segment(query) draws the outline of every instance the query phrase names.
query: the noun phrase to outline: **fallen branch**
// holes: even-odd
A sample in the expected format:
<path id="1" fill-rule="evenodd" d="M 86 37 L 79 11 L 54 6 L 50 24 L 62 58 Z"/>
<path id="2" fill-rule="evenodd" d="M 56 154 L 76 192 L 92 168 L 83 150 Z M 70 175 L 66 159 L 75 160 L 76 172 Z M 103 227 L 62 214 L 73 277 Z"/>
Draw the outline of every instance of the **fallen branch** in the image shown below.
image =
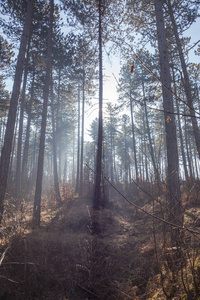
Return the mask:
<path id="1" fill-rule="evenodd" d="M 10 246 L 8 246 L 5 250 L 1 256 L 0 261 L 0 267 L 2 263 L 8 250 L 9 250 Z"/>
<path id="2" fill-rule="evenodd" d="M 0 276 L 0 278 L 2 278 L 9 281 L 13 283 L 19 284 L 21 283 L 14 280 L 7 278 L 3 276 Z"/>
<path id="3" fill-rule="evenodd" d="M 90 294 L 98 298 L 100 298 L 100 297 L 86 288 L 77 283 L 76 284 L 77 286 Z"/>

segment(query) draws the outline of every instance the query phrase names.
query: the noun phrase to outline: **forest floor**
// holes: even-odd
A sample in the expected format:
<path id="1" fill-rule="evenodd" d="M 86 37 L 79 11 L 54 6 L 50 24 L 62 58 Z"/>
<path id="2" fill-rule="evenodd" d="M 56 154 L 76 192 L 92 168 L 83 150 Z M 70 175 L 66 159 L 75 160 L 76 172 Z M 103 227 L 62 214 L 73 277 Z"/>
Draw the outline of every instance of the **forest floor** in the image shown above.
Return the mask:
<path id="1" fill-rule="evenodd" d="M 108 207 L 97 211 L 92 210 L 92 200 L 88 197 L 81 198 L 77 197 L 69 198 L 59 206 L 52 202 L 44 202 L 42 209 L 41 222 L 41 228 L 31 229 L 32 204 L 24 204 L 18 207 L 17 215 L 14 203 L 9 205 L 9 209 L 5 214 L 5 219 L 0 229 L 1 244 L 0 249 L 0 299 L 5 300 L 86 300 L 99 299 L 103 300 L 154 299 L 197 299 L 200 287 L 200 279 L 199 242 L 194 235 L 185 234 L 181 257 L 181 263 L 169 247 L 167 236 L 169 229 L 164 223 L 156 221 L 149 216 L 135 209 L 123 200 L 114 195 Z M 199 225 L 200 207 L 188 207 L 185 217 L 186 225 L 198 229 Z M 148 212 L 152 212 L 152 204 L 145 200 L 142 207 Z M 171 251 L 167 261 L 166 252 Z"/>

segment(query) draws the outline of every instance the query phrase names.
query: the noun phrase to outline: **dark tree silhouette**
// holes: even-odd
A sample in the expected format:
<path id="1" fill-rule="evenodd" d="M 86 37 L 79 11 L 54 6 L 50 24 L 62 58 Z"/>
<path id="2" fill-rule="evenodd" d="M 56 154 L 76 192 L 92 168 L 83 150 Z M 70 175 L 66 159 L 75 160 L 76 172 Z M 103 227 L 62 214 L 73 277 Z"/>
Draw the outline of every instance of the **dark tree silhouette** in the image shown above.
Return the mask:
<path id="1" fill-rule="evenodd" d="M 31 26 L 34 6 L 34 0 L 30 0 L 28 3 L 27 12 L 22 35 L 21 40 L 17 63 L 15 75 L 13 87 L 10 104 L 9 112 L 7 122 L 5 135 L 3 148 L 2 149 L 0 165 L 0 223 L 2 218 L 4 201 L 7 185 L 8 174 L 9 168 L 10 159 L 12 148 L 12 144 L 14 132 L 16 117 L 19 96 L 23 70 L 24 69 L 25 57 L 26 49 L 31 30 Z"/>
<path id="2" fill-rule="evenodd" d="M 95 209 L 99 209 L 100 204 L 101 192 L 101 179 L 102 173 L 101 175 L 102 169 L 102 154 L 103 134 L 103 118 L 102 114 L 103 100 L 103 77 L 102 56 L 102 13 L 103 7 L 102 2 L 103 1 L 99 0 L 99 4 L 98 8 L 99 12 L 99 113 L 98 134 L 98 141 L 97 152 L 96 171 L 95 186 L 93 202 L 93 206 Z"/>
<path id="3" fill-rule="evenodd" d="M 45 140 L 46 130 L 47 112 L 49 93 L 49 89 L 51 82 L 52 59 L 52 39 L 53 23 L 54 1 L 50 0 L 50 17 L 49 22 L 48 43 L 47 53 L 46 72 L 45 81 L 43 95 L 44 100 L 43 103 L 42 120 L 41 129 L 40 140 L 39 151 L 38 164 L 36 182 L 36 186 L 34 203 L 33 220 L 33 225 L 36 226 L 40 226 L 41 201 L 42 187 L 43 172 L 44 158 Z"/>

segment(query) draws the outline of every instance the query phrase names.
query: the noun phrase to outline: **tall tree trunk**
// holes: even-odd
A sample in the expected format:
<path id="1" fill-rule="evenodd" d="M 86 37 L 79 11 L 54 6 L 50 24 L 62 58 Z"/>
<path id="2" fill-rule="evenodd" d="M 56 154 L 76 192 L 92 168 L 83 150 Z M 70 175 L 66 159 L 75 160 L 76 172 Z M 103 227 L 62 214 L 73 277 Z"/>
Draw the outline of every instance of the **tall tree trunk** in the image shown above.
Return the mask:
<path id="1" fill-rule="evenodd" d="M 124 139 L 124 149 L 125 153 L 123 153 L 124 155 L 124 175 L 125 189 L 126 194 L 128 190 L 128 155 L 127 138 L 127 121 L 128 120 L 124 119 L 123 129 Z"/>
<path id="2" fill-rule="evenodd" d="M 61 66 L 59 66 L 58 75 L 58 87 L 57 100 L 57 104 L 56 121 L 56 143 L 57 147 L 59 145 L 58 153 L 59 160 L 58 171 L 59 177 L 61 180 L 61 139 L 62 141 L 61 134 L 61 125 L 62 121 L 61 112 L 61 103 L 60 99 L 61 83 Z"/>
<path id="3" fill-rule="evenodd" d="M 155 180 L 157 184 L 158 188 L 158 194 L 160 195 L 161 188 L 160 185 L 160 180 L 159 171 L 156 163 L 156 159 L 155 158 L 153 145 L 150 130 L 149 121 L 147 109 L 146 100 L 145 90 L 144 86 L 143 71 L 142 74 L 142 86 L 144 102 L 145 117 L 146 119 L 147 132 L 149 141 L 149 150 L 151 157 L 154 170 L 155 176 Z"/>
<path id="4" fill-rule="evenodd" d="M 50 0 L 50 16 L 49 23 L 48 42 L 47 55 L 46 70 L 46 74 L 43 95 L 44 100 L 43 103 L 42 120 L 41 129 L 40 142 L 39 149 L 38 164 L 36 182 L 36 186 L 34 204 L 33 218 L 33 222 L 34 226 L 40 226 L 41 201 L 42 186 L 43 172 L 44 159 L 45 139 L 46 131 L 47 109 L 48 107 L 49 89 L 51 81 L 52 59 L 52 39 L 53 23 L 54 1 Z"/>
<path id="5" fill-rule="evenodd" d="M 195 176 L 194 163 L 192 150 L 191 139 L 190 135 L 188 138 L 189 152 L 189 153 L 191 164 L 193 177 L 195 180 Z"/>
<path id="6" fill-rule="evenodd" d="M 3 136 L 2 134 L 3 130 L 2 131 L 3 127 L 3 120 L 1 119 L 3 119 L 1 116 L 0 127 L 0 150 L 1 152 L 1 148 Z"/>
<path id="7" fill-rule="evenodd" d="M 21 97 L 20 117 L 19 124 L 18 140 L 17 149 L 17 160 L 16 173 L 16 177 L 15 181 L 16 183 L 15 190 L 15 194 L 16 198 L 19 198 L 20 194 L 21 186 L 21 167 L 22 147 L 22 143 L 23 127 L 24 113 L 25 97 L 26 87 L 27 83 L 28 71 L 29 55 L 30 56 L 29 52 L 30 48 L 30 41 L 31 39 L 29 38 L 27 53 L 26 63 L 25 65 L 24 76 L 22 92 Z"/>
<path id="8" fill-rule="evenodd" d="M 1 130 L 0 145 L 0 152 L 2 149 L 4 139 L 5 131 L 5 117 L 1 117 Z"/>
<path id="9" fill-rule="evenodd" d="M 163 103 L 165 119 L 165 126 L 167 149 L 167 163 L 168 161 L 167 169 L 168 173 L 167 174 L 168 180 L 167 178 L 168 185 L 170 217 L 171 221 L 176 224 L 182 222 L 182 209 L 179 176 L 178 154 L 177 145 L 176 130 L 174 113 L 173 100 L 172 93 L 168 90 L 171 90 L 171 78 L 170 74 L 168 53 L 164 23 L 164 19 L 163 12 L 162 8 L 163 0 L 155 0 L 156 26 L 157 24 L 158 43 L 160 66 L 161 82 L 168 88 L 165 88 L 162 84 Z M 172 244 L 176 243 L 178 236 L 178 231 L 172 229 Z"/>
<path id="10" fill-rule="evenodd" d="M 146 98 L 144 98 L 144 103 L 145 113 L 146 121 L 147 131 L 149 142 L 149 151 L 150 153 L 153 166 L 155 175 L 155 180 L 157 184 L 158 188 L 158 194 L 160 195 L 161 190 L 160 183 L 160 177 L 157 164 L 156 165 L 156 161 L 154 153 L 154 149 L 151 135 L 149 123 L 148 113 L 147 111 Z"/>
<path id="11" fill-rule="evenodd" d="M 36 126 L 36 130 L 34 136 L 34 141 L 32 147 L 31 156 L 29 160 L 27 160 L 26 171 L 27 176 L 26 179 L 26 186 L 29 190 L 34 188 L 35 186 L 37 171 L 38 150 L 39 146 L 39 141 L 38 134 L 39 136 L 38 124 L 38 120 L 37 118 Z M 29 177 L 28 175 L 29 173 Z"/>
<path id="12" fill-rule="evenodd" d="M 183 141 L 183 137 L 181 123 L 181 119 L 179 117 L 180 112 L 179 107 L 179 103 L 176 97 L 176 106 L 178 117 L 178 122 L 179 134 L 181 149 L 182 158 L 183 162 L 183 166 L 185 175 L 185 179 L 188 180 L 189 177 L 186 163 L 186 158 L 184 148 Z M 174 90 L 175 96 L 176 94 L 176 87 L 175 78 L 174 69 L 172 70 L 173 74 L 173 78 Z"/>
<path id="13" fill-rule="evenodd" d="M 80 91 L 79 80 L 78 83 L 78 132 L 77 141 L 78 139 L 77 144 L 77 168 L 76 181 L 76 185 L 75 192 L 78 193 L 79 191 L 79 177 L 80 173 L 79 175 L 80 167 Z"/>
<path id="14" fill-rule="evenodd" d="M 111 148 L 110 152 L 111 150 L 110 157 L 110 179 L 112 184 L 114 184 L 114 168 L 113 155 L 114 155 L 113 151 L 114 153 L 113 148 L 113 131 L 112 124 L 111 122 L 111 126 L 110 139 L 110 150 Z"/>
<path id="15" fill-rule="evenodd" d="M 182 49 L 181 43 L 178 32 L 176 22 L 174 18 L 173 10 L 171 5 L 171 1 L 169 0 L 167 2 L 173 30 L 176 41 L 177 47 L 179 54 L 180 59 L 184 77 L 184 87 L 190 114 L 193 128 L 196 145 L 199 157 L 200 159 L 200 132 L 198 126 L 192 99 L 193 99 L 191 89 L 191 87 L 187 70 L 187 68 Z"/>
<path id="16" fill-rule="evenodd" d="M 185 139 L 186 151 L 187 155 L 188 163 L 190 174 L 190 178 L 193 179 L 193 174 L 192 170 L 191 159 L 189 153 L 189 148 L 188 143 L 189 145 L 188 141 L 189 137 L 188 134 L 187 125 L 186 116 L 185 118 Z"/>
<path id="17" fill-rule="evenodd" d="M 52 139 L 53 157 L 53 161 L 54 185 L 54 190 L 57 203 L 61 204 L 61 199 L 59 185 L 58 177 L 57 166 L 57 148 L 56 137 L 55 120 L 54 111 L 53 94 L 53 82 L 52 80 L 51 87 L 51 101 L 52 119 Z"/>
<path id="18" fill-rule="evenodd" d="M 31 29 L 32 18 L 34 6 L 34 0 L 29 0 L 28 4 L 25 22 L 22 36 L 20 46 L 15 75 L 13 87 L 10 104 L 6 129 L 4 143 L 1 154 L 0 169 L 0 222 L 1 222 L 3 211 L 3 207 L 4 201 L 7 185 L 8 174 L 10 158 L 12 148 L 12 144 L 17 111 L 18 101 L 19 96 L 22 77 L 23 70 L 24 66 L 26 49 L 27 43 L 30 35 Z"/>
<path id="19" fill-rule="evenodd" d="M 15 180 L 14 175 L 14 168 L 13 166 L 15 162 L 15 155 L 16 143 L 16 139 L 18 130 L 18 126 L 19 110 L 18 108 L 17 111 L 16 122 L 14 130 L 13 142 L 10 161 L 9 167 L 8 178 L 8 182 L 11 183 Z"/>
<path id="20" fill-rule="evenodd" d="M 97 156 L 96 171 L 95 186 L 93 202 L 93 206 L 95 209 L 99 209 L 101 196 L 101 182 L 102 162 L 102 154 L 103 134 L 103 118 L 102 114 L 103 102 L 103 78 L 102 57 L 102 9 L 103 9 L 101 0 L 99 0 L 99 8 L 98 6 L 99 12 L 99 114 L 98 133 L 98 137 Z"/>
<path id="21" fill-rule="evenodd" d="M 193 152 L 194 164 L 196 177 L 199 181 L 199 169 L 197 163 L 196 149 L 193 149 Z"/>
<path id="22" fill-rule="evenodd" d="M 139 183 L 138 165 L 137 160 L 136 142 L 135 135 L 135 126 L 133 116 L 133 106 L 132 99 L 130 96 L 130 106 L 131 118 L 132 134 L 133 148 L 134 156 L 135 170 L 136 182 Z M 135 191 L 139 191 L 138 189 Z"/>
<path id="23" fill-rule="evenodd" d="M 72 183 L 74 189 L 75 186 L 75 138 L 76 136 L 75 131 L 75 127 L 73 122 L 73 152 L 72 167 Z"/>
<path id="24" fill-rule="evenodd" d="M 26 134 L 24 146 L 23 157 L 22 162 L 22 166 L 21 179 L 22 185 L 23 187 L 26 183 L 27 185 L 27 176 L 28 178 L 27 169 L 27 163 L 28 159 L 29 143 L 30 132 L 31 120 L 31 114 L 33 99 L 34 91 L 35 73 L 35 69 L 33 72 L 33 76 L 32 81 L 30 95 L 30 99 L 29 101 L 27 110 L 28 118 L 26 129 Z"/>
<path id="25" fill-rule="evenodd" d="M 145 115 L 145 111 L 143 111 L 142 114 L 143 131 L 143 135 L 144 147 L 145 163 L 145 169 L 146 181 L 149 182 L 149 178 L 148 165 L 149 165 L 148 163 L 147 154 L 147 150 L 146 135 L 146 128 Z"/>
<path id="26" fill-rule="evenodd" d="M 84 144 L 84 124 L 85 108 L 85 71 L 83 67 L 83 78 L 82 95 L 82 126 L 81 143 L 81 149 L 80 166 L 80 182 L 79 193 L 81 197 L 83 193 L 83 160 Z"/>

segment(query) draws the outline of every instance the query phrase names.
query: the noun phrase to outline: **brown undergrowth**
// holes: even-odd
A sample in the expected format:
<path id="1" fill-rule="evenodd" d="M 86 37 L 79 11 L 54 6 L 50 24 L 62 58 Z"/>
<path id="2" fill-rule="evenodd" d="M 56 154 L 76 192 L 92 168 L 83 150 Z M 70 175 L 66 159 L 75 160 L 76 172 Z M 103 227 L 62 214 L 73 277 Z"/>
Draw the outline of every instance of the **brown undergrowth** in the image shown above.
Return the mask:
<path id="1" fill-rule="evenodd" d="M 74 300 L 99 299 L 103 300 L 154 299 L 198 299 L 198 291 L 200 284 L 199 242 L 197 237 L 186 233 L 182 240 L 181 251 L 178 258 L 177 252 L 170 248 L 168 238 L 170 230 L 166 225 L 138 211 L 122 200 L 118 199 L 115 195 L 107 208 L 97 211 L 92 210 L 91 199 L 75 197 L 68 199 L 60 206 L 51 201 L 43 202 L 41 228 L 32 230 L 31 226 L 32 206 L 24 202 L 16 206 L 14 199 L 9 199 L 1 229 L 0 268 L 0 299 L 9 300 L 43 300 Z M 185 216 L 186 225 L 198 228 L 200 211 L 197 207 L 188 207 Z M 146 211 L 152 212 L 152 203 L 142 198 L 141 202 Z M 154 205 L 154 212 L 163 217 L 163 212 L 159 205 Z"/>

